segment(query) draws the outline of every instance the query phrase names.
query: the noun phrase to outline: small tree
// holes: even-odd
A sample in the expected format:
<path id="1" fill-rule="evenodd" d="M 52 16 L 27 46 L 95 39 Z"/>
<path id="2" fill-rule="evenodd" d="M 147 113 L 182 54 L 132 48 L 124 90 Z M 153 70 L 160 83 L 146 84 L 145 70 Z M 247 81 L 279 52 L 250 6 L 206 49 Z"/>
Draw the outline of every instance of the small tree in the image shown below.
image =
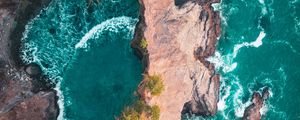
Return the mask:
<path id="1" fill-rule="evenodd" d="M 146 49 L 148 45 L 148 44 L 147 40 L 143 38 L 140 42 L 140 46 L 141 48 Z"/>
<path id="2" fill-rule="evenodd" d="M 128 107 L 125 108 L 121 114 L 121 116 L 116 120 L 159 120 L 160 113 L 160 109 L 159 106 L 155 105 L 151 106 L 146 104 L 145 101 L 139 100 L 137 100 L 132 106 Z"/>
<path id="3" fill-rule="evenodd" d="M 151 114 L 150 112 L 151 116 L 151 119 L 154 120 L 159 120 L 160 114 L 160 109 L 158 105 L 153 105 L 151 108 Z"/>
<path id="4" fill-rule="evenodd" d="M 130 107 L 126 107 L 123 112 L 122 111 L 120 118 L 119 116 L 118 120 L 139 120 L 139 114 L 134 108 Z"/>
<path id="5" fill-rule="evenodd" d="M 147 104 L 143 101 L 141 100 L 137 100 L 133 105 L 134 109 L 139 113 L 141 114 L 144 110 L 145 112 L 145 110 L 147 106 Z"/>
<path id="6" fill-rule="evenodd" d="M 161 76 L 154 74 L 156 75 L 146 75 L 145 78 L 145 89 L 149 89 L 152 95 L 157 96 L 161 94 L 165 87 L 164 86 L 163 82 L 161 78 Z"/>

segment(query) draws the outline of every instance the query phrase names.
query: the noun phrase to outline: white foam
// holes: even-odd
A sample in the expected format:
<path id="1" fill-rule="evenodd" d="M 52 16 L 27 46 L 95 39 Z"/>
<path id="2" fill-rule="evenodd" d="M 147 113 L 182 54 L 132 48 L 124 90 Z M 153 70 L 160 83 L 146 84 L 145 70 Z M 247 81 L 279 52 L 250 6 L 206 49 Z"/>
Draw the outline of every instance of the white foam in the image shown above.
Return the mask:
<path id="1" fill-rule="evenodd" d="M 256 41 L 250 43 L 250 45 L 254 47 L 258 47 L 262 45 L 264 43 L 262 41 L 266 35 L 264 32 L 265 31 L 261 31 L 259 35 L 256 40 Z"/>
<path id="2" fill-rule="evenodd" d="M 256 39 L 256 40 L 250 43 L 246 42 L 244 42 L 240 44 L 238 44 L 234 46 L 233 57 L 235 58 L 240 49 L 244 47 L 256 47 L 256 48 L 260 47 L 263 43 L 263 39 L 264 39 L 266 35 L 264 31 L 261 31 L 259 35 Z"/>
<path id="3" fill-rule="evenodd" d="M 300 35 L 299 33 L 300 29 L 299 31 L 300 25 L 300 19 L 297 17 L 295 17 L 294 20 L 296 22 L 295 27 L 294 25 L 296 32 L 297 30 L 297 34 Z"/>
<path id="4" fill-rule="evenodd" d="M 265 115 L 266 114 L 268 110 L 268 107 L 265 103 L 262 108 L 261 108 L 259 112 L 260 112 L 261 115 Z"/>
<path id="5" fill-rule="evenodd" d="M 214 3 L 210 5 L 212 6 L 214 11 L 221 11 L 222 8 L 221 3 Z"/>
<path id="6" fill-rule="evenodd" d="M 60 108 L 59 113 L 59 114 L 57 118 L 59 120 L 64 120 L 64 99 L 63 94 L 61 90 L 61 82 L 59 82 L 55 85 L 57 86 L 53 89 L 57 91 L 57 94 L 59 98 L 57 104 L 58 102 L 59 110 Z"/>
<path id="7" fill-rule="evenodd" d="M 242 85 L 239 84 L 241 83 L 236 82 L 234 83 L 238 86 L 238 90 L 235 92 L 233 100 L 234 106 L 234 110 L 236 118 L 237 117 L 243 117 L 244 111 L 251 103 L 250 99 L 245 103 L 242 102 L 241 97 L 242 97 L 244 92 L 243 93 L 243 89 Z"/>
<path id="8" fill-rule="evenodd" d="M 259 0 L 259 1 L 262 6 L 262 14 L 265 15 L 267 14 L 267 8 L 264 0 Z"/>
<path id="9" fill-rule="evenodd" d="M 263 0 L 259 0 L 259 1 L 261 4 L 265 4 L 265 1 Z"/>
<path id="10" fill-rule="evenodd" d="M 221 55 L 219 51 L 216 51 L 214 55 L 215 56 L 212 56 L 206 59 L 209 61 L 209 62 L 214 64 L 217 70 L 221 70 L 225 73 L 228 73 L 232 71 L 237 67 L 237 63 L 236 62 L 232 62 L 232 57 L 229 53 L 229 55 L 221 56 Z"/>
<path id="11" fill-rule="evenodd" d="M 230 91 L 231 87 L 229 86 L 227 86 L 225 90 L 226 94 L 225 92 L 225 95 L 220 97 L 221 98 L 217 104 L 219 112 L 220 111 L 224 111 L 227 107 L 226 103 L 226 99 L 230 96 Z"/>
<path id="12" fill-rule="evenodd" d="M 76 50 L 78 48 L 85 48 L 87 46 L 86 44 L 88 40 L 98 34 L 105 30 L 108 30 L 112 32 L 117 32 L 118 28 L 123 27 L 129 26 L 129 24 L 136 20 L 130 17 L 122 16 L 121 17 L 117 17 L 109 19 L 99 24 L 94 27 L 87 33 L 83 36 L 79 43 L 78 42 L 75 46 Z"/>

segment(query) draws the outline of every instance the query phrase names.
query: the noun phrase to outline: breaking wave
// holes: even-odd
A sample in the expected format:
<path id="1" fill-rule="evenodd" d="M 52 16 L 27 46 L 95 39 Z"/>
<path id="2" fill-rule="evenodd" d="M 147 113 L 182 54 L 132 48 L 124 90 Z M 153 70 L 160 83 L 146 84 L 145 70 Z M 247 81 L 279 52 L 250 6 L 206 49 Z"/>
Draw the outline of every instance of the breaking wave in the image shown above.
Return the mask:
<path id="1" fill-rule="evenodd" d="M 59 97 L 58 103 L 60 110 L 58 118 L 60 120 L 64 119 L 64 111 L 65 101 L 61 87 L 61 81 L 63 80 L 64 72 L 72 61 L 73 57 L 76 53 L 76 48 L 80 48 L 87 47 L 87 41 L 90 39 L 97 39 L 101 37 L 103 32 L 107 33 L 124 32 L 130 32 L 123 37 L 132 37 L 135 25 L 137 23 L 137 19 L 132 19 L 134 18 L 124 16 L 118 17 L 112 17 L 111 19 L 103 20 L 107 16 L 100 15 L 101 18 L 97 18 L 98 14 L 101 14 L 103 11 L 99 9 L 99 11 L 92 14 L 96 16 L 90 17 L 85 5 L 85 1 L 74 1 L 70 3 L 64 3 L 68 1 L 63 1 L 53 0 L 48 7 L 41 11 L 41 13 L 31 20 L 25 27 L 25 31 L 23 32 L 23 36 L 21 40 L 22 44 L 21 49 L 21 53 L 20 57 L 25 63 L 29 63 L 34 62 L 40 65 L 45 75 L 47 75 L 52 82 L 56 83 L 56 87 L 54 89 L 56 90 Z M 92 22 L 96 22 L 101 23 L 95 26 L 89 31 L 88 30 L 94 23 L 89 22 L 87 19 L 91 19 L 95 17 L 95 20 Z M 75 15 L 70 11 L 74 11 L 75 8 L 78 11 L 79 15 Z M 119 4 L 118 1 L 110 1 L 114 4 Z M 78 4 L 82 4 L 81 6 L 77 6 Z M 100 41 L 92 43 L 96 44 Z"/>
<path id="2" fill-rule="evenodd" d="M 135 24 L 137 21 L 137 19 L 129 18 L 131 17 L 121 16 L 123 17 L 118 17 L 110 19 L 105 21 L 100 24 L 99 24 L 94 27 L 82 37 L 82 38 L 75 46 L 76 50 L 78 48 L 82 48 L 86 47 L 87 44 L 86 44 L 88 40 L 92 38 L 97 39 L 103 31 L 115 32 L 114 33 L 121 31 L 119 30 L 122 29 L 126 29 L 128 30 L 132 33 L 134 29 L 134 27 L 132 27 L 132 24 Z"/>
<path id="3" fill-rule="evenodd" d="M 256 40 L 250 43 L 246 42 L 241 43 L 243 44 L 238 44 L 234 46 L 233 55 L 234 59 L 236 57 L 240 49 L 244 47 L 256 47 L 256 48 L 262 45 L 263 43 L 263 41 L 262 41 L 266 35 L 264 31 L 261 31 L 259 35 Z"/>

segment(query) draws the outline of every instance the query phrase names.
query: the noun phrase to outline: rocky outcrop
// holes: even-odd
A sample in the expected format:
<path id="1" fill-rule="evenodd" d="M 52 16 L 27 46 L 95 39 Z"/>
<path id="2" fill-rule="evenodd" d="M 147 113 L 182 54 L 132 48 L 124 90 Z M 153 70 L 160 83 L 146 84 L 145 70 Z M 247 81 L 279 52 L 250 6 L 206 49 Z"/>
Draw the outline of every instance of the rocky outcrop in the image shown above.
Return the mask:
<path id="1" fill-rule="evenodd" d="M 182 115 L 187 115 L 194 114 L 204 116 L 214 115 L 217 110 L 217 105 L 219 93 L 219 75 L 215 73 L 213 65 L 205 60 L 215 52 L 215 45 L 220 32 L 220 22 L 219 13 L 213 11 L 211 5 L 214 2 L 220 2 L 216 0 L 143 0 L 139 0 L 141 7 L 141 11 L 140 20 L 136 28 L 134 39 L 131 46 L 136 49 L 136 53 L 141 57 L 145 67 L 145 73 L 150 75 L 157 74 L 161 75 L 165 86 L 165 90 L 160 96 L 149 98 L 149 95 L 144 100 L 149 104 L 157 104 L 161 109 L 160 120 L 180 120 Z M 143 39 L 147 40 L 148 44 L 146 49 L 139 47 L 139 42 Z M 143 92 L 139 92 L 145 95 L 148 95 Z"/>
<path id="2" fill-rule="evenodd" d="M 23 32 L 28 21 L 37 15 L 43 7 L 49 4 L 50 0 L 2 0 L 0 3 L 0 120 L 55 120 L 58 114 L 58 110 L 56 92 L 50 88 L 54 87 L 41 76 L 41 71 L 38 65 L 34 64 L 30 64 L 26 66 L 22 63 L 19 57 L 20 40 Z"/>
<path id="3" fill-rule="evenodd" d="M 20 101 L 16 104 L 12 103 L 7 105 L 13 105 L 11 106 L 5 106 L 9 108 L 11 108 L 5 111 L 1 111 L 2 113 L 0 117 L 1 120 L 55 120 L 57 116 L 57 110 L 55 104 L 56 106 L 55 93 L 53 92 L 40 92 L 28 98 L 22 100 L 18 100 L 22 98 L 18 98 L 20 97 L 15 98 L 15 101 L 13 100 L 10 102 Z"/>
<path id="4" fill-rule="evenodd" d="M 268 88 L 264 88 L 261 95 L 259 92 L 254 92 L 252 96 L 252 104 L 245 109 L 244 113 L 243 120 L 259 120 L 261 119 L 261 115 L 260 111 L 263 106 L 265 100 L 268 99 L 269 95 L 269 91 Z"/>
<path id="5" fill-rule="evenodd" d="M 26 65 L 24 69 L 25 69 L 25 71 L 28 75 L 33 77 L 41 75 L 42 71 L 39 65 L 35 63 L 31 63 L 27 65 Z"/>

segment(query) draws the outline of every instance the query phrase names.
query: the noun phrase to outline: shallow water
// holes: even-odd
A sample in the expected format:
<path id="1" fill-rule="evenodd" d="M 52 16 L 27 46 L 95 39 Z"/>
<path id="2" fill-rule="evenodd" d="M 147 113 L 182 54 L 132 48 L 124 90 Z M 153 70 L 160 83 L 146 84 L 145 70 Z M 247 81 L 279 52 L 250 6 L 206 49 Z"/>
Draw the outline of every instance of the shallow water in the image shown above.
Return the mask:
<path id="1" fill-rule="evenodd" d="M 44 72 L 52 80 L 57 83 L 57 89 L 60 95 L 60 103 L 61 113 L 58 119 L 87 120 L 95 120 L 93 119 L 110 120 L 118 115 L 125 105 L 129 104 L 134 97 L 133 93 L 141 79 L 142 68 L 140 62 L 133 52 L 130 46 L 130 41 L 133 36 L 135 26 L 138 20 L 139 5 L 137 0 L 103 0 L 98 4 L 94 3 L 90 4 L 83 0 L 53 0 L 50 5 L 46 8 L 26 26 L 26 30 L 23 34 L 22 58 L 26 63 L 35 62 L 42 66 Z"/>

